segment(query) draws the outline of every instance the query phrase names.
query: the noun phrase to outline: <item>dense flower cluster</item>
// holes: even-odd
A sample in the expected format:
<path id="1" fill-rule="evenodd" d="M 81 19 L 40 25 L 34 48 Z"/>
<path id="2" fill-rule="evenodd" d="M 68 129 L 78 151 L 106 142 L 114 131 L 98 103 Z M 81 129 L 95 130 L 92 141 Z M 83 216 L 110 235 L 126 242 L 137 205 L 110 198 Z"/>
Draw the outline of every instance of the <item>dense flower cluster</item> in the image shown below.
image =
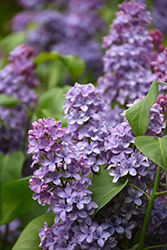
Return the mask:
<path id="1" fill-rule="evenodd" d="M 29 148 L 28 153 L 33 153 L 33 162 L 32 167 L 36 162 L 41 165 L 39 169 L 34 172 L 34 176 L 30 180 L 30 188 L 35 192 L 33 196 L 34 199 L 38 199 L 38 202 L 43 205 L 48 204 L 50 205 L 50 209 L 56 214 L 55 222 L 52 228 L 48 228 L 47 223 L 45 223 L 44 228 L 39 231 L 41 242 L 40 247 L 43 249 L 56 249 L 74 249 L 75 246 L 82 249 L 87 249 L 87 246 L 92 245 L 97 249 L 103 246 L 105 241 L 111 234 L 105 231 L 106 227 L 105 225 L 100 225 L 92 221 L 90 216 L 94 213 L 97 204 L 93 202 L 90 195 L 91 193 L 87 188 L 91 183 L 91 179 L 88 177 L 91 173 L 91 169 L 88 164 L 88 160 L 82 152 L 68 142 L 65 128 L 61 128 L 61 122 L 58 122 L 50 118 L 33 122 L 33 128 L 35 129 L 29 131 Z"/>
<path id="2" fill-rule="evenodd" d="M 155 73 L 157 81 L 163 82 L 167 82 L 167 74 L 166 76 L 167 72 L 167 48 L 165 48 L 163 52 L 159 53 L 158 57 L 157 55 L 157 60 L 152 62 L 152 65 L 154 68 Z"/>
<path id="3" fill-rule="evenodd" d="M 28 118 L 26 111 L 26 109 L 34 109 L 37 104 L 37 96 L 33 90 L 38 84 L 38 80 L 37 76 L 33 72 L 35 66 L 33 60 L 35 56 L 35 52 L 32 48 L 25 45 L 20 45 L 10 52 L 9 58 L 10 62 L 0 72 L 0 94 L 5 94 L 10 95 L 21 100 L 22 104 L 20 103 L 13 107 L 0 106 L 0 117 L 3 122 L 0 126 L 0 152 L 7 153 L 20 149 L 22 145 L 24 136 L 26 132 L 26 126 Z"/>
<path id="4" fill-rule="evenodd" d="M 21 4 L 28 9 L 18 14 L 13 20 L 13 31 L 23 30 L 27 28 L 29 23 L 34 23 L 36 28 L 29 30 L 27 43 L 39 51 L 49 51 L 58 50 L 62 55 L 71 54 L 75 54 L 82 57 L 86 63 L 88 69 L 92 69 L 95 75 L 100 75 L 102 67 L 101 60 L 102 55 L 100 47 L 98 42 L 94 40 L 95 36 L 103 31 L 104 27 L 104 22 L 98 12 L 97 9 L 101 7 L 104 0 L 92 1 L 82 1 L 72 0 L 68 2 L 66 8 L 60 12 L 57 8 L 58 1 L 49 1 L 53 4 L 53 9 L 43 9 L 47 1 L 30 1 L 22 0 Z M 19 22 L 24 16 L 24 22 Z"/>
<path id="5" fill-rule="evenodd" d="M 165 47 L 164 48 L 163 43 L 164 41 L 163 36 L 160 30 L 156 29 L 152 29 L 154 30 L 149 30 L 149 34 L 152 38 L 152 41 L 154 46 L 154 50 L 153 54 L 161 53 L 164 49 Z"/>
<path id="6" fill-rule="evenodd" d="M 137 98 L 146 94 L 149 90 L 150 84 L 155 77 L 152 71 L 152 61 L 157 60 L 157 54 L 163 50 L 162 44 L 163 40 L 161 33 L 157 31 L 148 32 L 148 28 L 151 23 L 151 18 L 150 14 L 146 9 L 146 5 L 140 2 L 131 1 L 125 2 L 119 6 L 120 11 L 116 13 L 116 17 L 110 27 L 109 34 L 103 38 L 102 48 L 107 48 L 105 55 L 103 57 L 103 66 L 104 76 L 98 78 L 98 85 L 102 92 L 101 98 L 105 101 L 108 114 L 108 119 L 113 127 L 114 126 L 123 120 L 120 115 L 121 111 L 120 105 L 124 105 L 123 109 L 127 103 L 130 103 Z M 111 104 L 116 102 L 119 106 L 112 106 L 113 109 L 111 113 Z M 153 52 L 154 48 L 157 52 Z M 114 120 L 112 116 L 116 116 Z"/>
<path id="7" fill-rule="evenodd" d="M 116 13 L 117 16 L 110 27 L 109 35 L 104 37 L 102 45 L 104 48 L 108 48 L 103 58 L 104 70 L 105 74 L 104 77 L 100 77 L 98 83 L 99 83 L 99 87 L 103 90 L 103 94 L 106 102 L 111 103 L 115 101 L 121 104 L 124 104 L 147 93 L 149 86 L 148 81 L 151 76 L 151 70 L 150 59 L 149 55 L 153 48 L 152 40 L 147 29 L 151 22 L 151 18 L 149 12 L 146 11 L 146 6 L 140 3 L 129 1 L 131 2 L 126 2 L 120 5 L 119 6 L 120 11 Z"/>

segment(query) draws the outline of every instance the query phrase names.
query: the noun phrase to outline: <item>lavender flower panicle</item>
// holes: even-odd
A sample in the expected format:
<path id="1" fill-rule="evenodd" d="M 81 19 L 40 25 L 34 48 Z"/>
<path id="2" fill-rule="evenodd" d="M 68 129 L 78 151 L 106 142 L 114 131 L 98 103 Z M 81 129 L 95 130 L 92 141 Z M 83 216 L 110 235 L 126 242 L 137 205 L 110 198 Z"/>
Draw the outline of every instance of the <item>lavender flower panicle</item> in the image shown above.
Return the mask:
<path id="1" fill-rule="evenodd" d="M 150 13 L 146 9 L 146 5 L 133 1 L 129 1 L 118 6 L 120 10 L 117 14 L 116 18 L 110 27 L 110 31 L 108 36 L 104 37 L 102 47 L 108 48 L 103 58 L 104 71 L 105 73 L 104 77 L 100 77 L 98 81 L 99 86 L 102 90 L 103 94 L 102 95 L 103 99 L 109 104 L 115 101 L 123 104 L 135 99 L 139 96 L 146 94 L 149 88 L 148 80 L 151 76 L 151 67 L 150 62 L 149 55 L 153 49 L 152 40 L 147 29 L 151 21 Z M 114 90 L 114 93 L 110 93 Z"/>
<path id="2" fill-rule="evenodd" d="M 121 107 L 125 107 L 125 105 L 132 102 L 137 98 L 146 95 L 154 78 L 159 81 L 166 81 L 165 75 L 166 61 L 164 46 L 162 45 L 163 41 L 163 36 L 159 30 L 148 31 L 148 28 L 151 23 L 151 14 L 146 10 L 146 5 L 140 2 L 130 1 L 119 5 L 120 11 L 116 13 L 116 17 L 113 21 L 108 35 L 103 38 L 102 47 L 107 49 L 103 58 L 103 66 L 104 76 L 98 78 L 98 85 L 102 92 L 101 97 L 106 103 L 106 109 L 109 114 L 107 119 L 112 126 L 119 124 L 123 120 L 120 115 L 123 110 Z M 115 119 L 112 119 L 114 115 Z M 164 85 L 163 89 L 166 88 Z M 112 111 L 111 108 L 111 103 L 112 105 Z"/>
<path id="3" fill-rule="evenodd" d="M 34 50 L 30 47 L 24 44 L 17 47 L 12 51 L 10 53 L 8 58 L 10 61 L 0 72 L 0 93 L 10 95 L 21 100 L 28 108 L 36 108 L 38 99 L 33 89 L 38 85 L 38 79 L 33 71 L 35 67 L 33 60 L 36 54 Z M 0 142 L 0 152 L 7 153 L 12 152 L 16 150 L 20 150 L 22 145 L 28 118 L 25 108 L 22 104 L 18 104 L 14 107 L 10 107 L 0 106 L 0 116 L 3 122 L 7 125 L 6 127 L 0 124 L 0 135 L 1 133 Z"/>
<path id="4" fill-rule="evenodd" d="M 38 200 L 41 205 L 49 204 L 50 206 L 49 210 L 51 210 L 56 214 L 55 221 L 52 228 L 48 228 L 45 222 L 44 228 L 39 231 L 41 242 L 40 247 L 46 250 L 48 245 L 53 248 L 60 249 L 74 249 L 75 246 L 84 246 L 84 244 L 93 243 L 97 246 L 103 246 L 105 241 L 111 234 L 107 232 L 101 226 L 93 222 L 90 217 L 98 206 L 92 200 L 88 187 L 91 183 L 91 179 L 87 177 L 91 174 L 91 168 L 88 163 L 86 155 L 67 139 L 68 129 L 61 127 L 61 123 L 50 118 L 46 119 L 40 119 L 32 124 L 33 130 L 29 130 L 29 146 L 28 153 L 32 153 L 34 154 L 32 166 L 36 163 L 40 164 L 40 168 L 34 172 L 34 176 L 30 180 L 30 188 L 34 191 L 33 198 Z M 89 227 L 91 235 L 85 235 L 85 228 Z M 93 94 L 92 86 L 90 86 L 90 90 Z M 83 92 L 87 95 L 87 91 Z M 96 105 L 98 109 L 98 102 Z"/>

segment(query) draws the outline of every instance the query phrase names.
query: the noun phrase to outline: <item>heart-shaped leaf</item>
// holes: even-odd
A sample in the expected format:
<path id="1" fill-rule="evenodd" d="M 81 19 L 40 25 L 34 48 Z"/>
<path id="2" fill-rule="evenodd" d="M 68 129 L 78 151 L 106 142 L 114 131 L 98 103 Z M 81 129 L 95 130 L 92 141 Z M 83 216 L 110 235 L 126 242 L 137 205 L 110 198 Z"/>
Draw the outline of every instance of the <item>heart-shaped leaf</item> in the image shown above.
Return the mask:
<path id="1" fill-rule="evenodd" d="M 78 78 L 83 72 L 85 68 L 85 64 L 83 60 L 79 56 L 75 55 L 69 55 L 61 57 L 61 61 L 62 61 L 69 71 L 69 72 L 71 75 L 74 81 L 78 79 Z"/>
<path id="2" fill-rule="evenodd" d="M 23 32 L 13 32 L 6 36 L 0 41 L 0 45 L 4 48 L 7 53 L 14 49 L 17 46 L 24 43 L 26 40 L 27 36 L 27 32 L 21 31 Z"/>
<path id="3" fill-rule="evenodd" d="M 36 110 L 33 117 L 33 120 L 38 120 L 38 119 L 43 117 L 47 118 L 50 117 L 54 119 L 56 118 L 62 121 L 62 123 L 65 127 L 66 123 L 66 120 L 62 118 L 64 115 L 63 104 L 65 103 L 66 99 L 64 96 L 68 91 L 69 90 L 69 86 L 68 86 L 61 87 L 57 87 L 50 89 L 44 93 L 40 95 L 37 109 Z"/>
<path id="4" fill-rule="evenodd" d="M 116 183 L 112 183 L 113 177 L 109 175 L 109 171 L 107 170 L 102 170 L 93 178 L 92 183 L 92 184 L 89 188 L 90 191 L 92 191 L 92 199 L 98 206 L 98 210 L 97 208 L 96 212 L 98 211 L 104 206 L 121 191 L 126 185 L 128 181 L 128 180 L 124 178 L 120 178 Z"/>
<path id="5" fill-rule="evenodd" d="M 140 136 L 135 139 L 135 143 L 137 147 L 141 152 L 158 165 L 162 167 L 165 170 L 167 170 L 167 135 L 162 138 L 158 138 L 150 136 Z"/>
<path id="6" fill-rule="evenodd" d="M 12 181 L 20 178 L 21 173 L 24 160 L 24 156 L 22 152 L 20 151 L 18 151 L 11 154 L 6 155 L 2 154 L 0 154 L 0 189 L 5 182 L 7 182 Z"/>
<path id="7" fill-rule="evenodd" d="M 1 198 L 1 190 L 3 185 L 7 182 L 19 179 L 21 175 L 22 168 L 24 160 L 24 156 L 22 152 L 20 151 L 18 151 L 11 154 L 6 155 L 2 154 L 0 154 L 0 215 L 1 213 L 1 209 L 2 205 Z"/>
<path id="8" fill-rule="evenodd" d="M 155 79 L 152 84 L 149 91 L 145 98 L 136 103 L 132 106 L 126 111 L 126 117 L 133 131 L 136 136 L 144 135 L 149 125 L 150 119 L 150 110 L 156 99 L 158 95 L 158 84 L 159 84 Z"/>
<path id="9" fill-rule="evenodd" d="M 54 215 L 46 214 L 36 218 L 28 224 L 26 228 L 23 231 L 16 243 L 12 249 L 13 250 L 31 250 L 29 249 L 35 250 L 39 250 L 42 248 L 39 248 L 40 240 L 38 233 L 39 229 L 40 229 L 44 227 L 44 222 L 47 222 L 49 228 L 50 227 L 53 225 L 55 216 Z"/>
<path id="10" fill-rule="evenodd" d="M 46 204 L 45 206 L 41 206 L 41 204 L 39 204 L 37 200 L 36 200 L 32 207 L 25 213 L 19 216 L 19 217 L 21 220 L 22 227 L 25 228 L 28 224 L 29 223 L 36 218 L 47 213 L 53 215 L 53 211 L 51 210 L 49 213 L 47 212 L 50 206 Z"/>
<path id="11" fill-rule="evenodd" d="M 60 52 L 55 51 L 51 51 L 53 52 L 43 52 L 38 55 L 34 60 L 34 63 L 37 64 L 43 63 L 43 62 L 51 60 L 60 60 L 68 70 L 74 80 L 77 80 L 78 78 L 83 72 L 85 68 L 85 64 L 83 60 L 83 59 L 76 55 L 67 55 L 63 56 L 58 53 Z"/>
<path id="12" fill-rule="evenodd" d="M 35 64 L 39 64 L 50 60 L 59 59 L 60 56 L 59 52 L 53 51 L 55 52 L 43 52 L 39 54 L 39 55 L 34 58 L 34 62 Z"/>
<path id="13" fill-rule="evenodd" d="M 30 190 L 29 185 L 29 178 L 25 178 L 23 179 L 17 180 L 5 183 L 2 188 L 2 204 L 1 217 L 0 224 L 4 224 L 9 223 L 17 217 L 22 214 L 29 210 L 30 208 L 35 202 L 32 198 L 33 192 Z"/>
<path id="14" fill-rule="evenodd" d="M 12 97 L 14 96 L 4 94 L 0 94 L 0 106 L 6 106 L 10 107 L 14 106 L 18 103 L 21 101 L 17 98 Z"/>

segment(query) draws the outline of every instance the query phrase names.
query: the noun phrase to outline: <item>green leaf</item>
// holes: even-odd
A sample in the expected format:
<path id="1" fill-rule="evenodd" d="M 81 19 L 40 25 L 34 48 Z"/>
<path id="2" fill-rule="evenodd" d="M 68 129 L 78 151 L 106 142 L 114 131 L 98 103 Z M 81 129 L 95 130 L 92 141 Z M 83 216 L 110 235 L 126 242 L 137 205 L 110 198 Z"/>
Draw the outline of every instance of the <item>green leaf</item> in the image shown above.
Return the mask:
<path id="1" fill-rule="evenodd" d="M 4 183 L 7 182 L 19 179 L 21 175 L 22 168 L 24 160 L 24 156 L 22 152 L 20 151 L 18 151 L 8 155 L 0 154 L 0 189 Z"/>
<path id="2" fill-rule="evenodd" d="M 43 52 L 38 55 L 34 60 L 34 63 L 37 64 L 43 63 L 49 60 L 60 60 L 67 68 L 69 72 L 74 80 L 77 80 L 78 78 L 83 72 L 85 68 L 85 64 L 83 60 L 79 57 L 75 55 L 68 55 L 64 56 L 60 55 L 57 51 L 52 51 L 54 52 Z"/>
<path id="3" fill-rule="evenodd" d="M 45 62 L 51 60 L 59 59 L 61 57 L 59 53 L 60 52 L 53 51 L 55 52 L 43 52 L 39 54 L 39 55 L 34 58 L 34 63 L 36 64 L 40 64 Z"/>
<path id="4" fill-rule="evenodd" d="M 167 170 L 167 135 L 162 138 L 158 138 L 150 136 L 140 136 L 135 139 L 135 143 L 137 147 L 141 152 L 158 165 L 162 167 L 165 170 Z"/>
<path id="5" fill-rule="evenodd" d="M 53 60 L 51 61 L 47 64 L 48 68 L 47 74 L 48 73 L 47 79 L 48 80 L 44 81 L 48 83 L 48 89 L 53 88 L 58 86 L 62 86 L 63 88 L 63 84 L 62 84 L 64 80 L 67 75 L 67 70 L 68 70 L 66 66 L 59 60 Z M 41 64 L 38 66 L 43 65 L 45 64 Z M 46 65 L 45 66 L 46 68 Z"/>
<path id="6" fill-rule="evenodd" d="M 27 33 L 25 32 L 12 32 L 0 41 L 0 45 L 5 49 L 7 53 L 12 50 L 17 46 L 24 43 L 25 42 L 27 37 Z"/>
<path id="7" fill-rule="evenodd" d="M 69 72 L 74 80 L 77 80 L 78 78 L 83 72 L 85 68 L 85 64 L 83 60 L 78 56 L 74 55 L 66 55 L 68 56 L 61 57 L 61 61 L 65 64 L 69 71 Z"/>
<path id="8" fill-rule="evenodd" d="M 136 136 L 143 135 L 144 135 L 149 125 L 150 119 L 150 110 L 156 99 L 158 95 L 158 84 L 159 84 L 155 79 L 152 84 L 148 93 L 145 98 L 141 100 L 129 108 L 126 112 L 126 117 L 133 131 Z"/>
<path id="9" fill-rule="evenodd" d="M 44 228 L 44 222 L 47 222 L 49 228 L 50 227 L 53 225 L 55 216 L 53 215 L 46 214 L 39 217 L 38 217 L 29 223 L 25 229 L 23 231 L 16 243 L 12 249 L 13 250 L 31 250 L 29 249 L 35 250 L 39 250 L 42 248 L 39 248 L 40 240 L 38 233 L 38 231 L 42 228 Z"/>
<path id="10" fill-rule="evenodd" d="M 1 118 L 0 116 L 0 123 L 4 126 L 10 128 L 10 126 L 4 122 Z"/>
<path id="11" fill-rule="evenodd" d="M 64 82 L 65 77 L 67 76 L 68 70 L 66 66 L 59 60 L 50 60 L 49 62 L 38 64 L 35 70 L 36 74 L 37 73 L 41 80 L 41 84 L 40 85 L 37 89 L 38 94 L 40 94 L 41 90 L 43 94 L 43 89 L 48 89 L 53 88 L 57 86 L 64 86 L 63 82 Z M 43 84 L 44 86 L 41 85 Z"/>
<path id="12" fill-rule="evenodd" d="M 1 194 L 2 196 L 1 192 L 2 186 L 7 182 L 18 179 L 20 178 L 23 164 L 24 160 L 24 156 L 22 152 L 20 151 L 18 151 L 8 155 L 0 154 L 0 214 L 1 216 L 2 203 L 1 198 L 2 200 Z"/>
<path id="13" fill-rule="evenodd" d="M 0 106 L 6 106 L 10 107 L 14 106 L 18 103 L 21 101 L 17 98 L 12 97 L 14 96 L 4 94 L 0 94 Z"/>
<path id="14" fill-rule="evenodd" d="M 66 100 L 66 98 L 62 95 L 67 93 L 69 89 L 69 86 L 65 86 L 63 87 L 58 87 L 50 89 L 44 93 L 45 94 L 40 95 L 39 100 L 38 107 L 35 112 L 33 119 L 36 120 L 43 117 L 47 118 L 50 117 L 54 119 L 55 118 L 56 118 L 62 121 L 62 124 L 66 120 L 61 118 L 65 115 L 64 114 L 63 105 Z"/>
<path id="15" fill-rule="evenodd" d="M 103 207 L 113 198 L 125 187 L 128 182 L 128 180 L 123 178 L 121 178 L 115 183 L 112 182 L 113 179 L 114 178 L 109 175 L 109 171 L 107 170 L 101 170 L 94 178 L 93 177 L 92 184 L 89 188 L 89 189 L 92 193 L 92 199 L 98 206 L 98 210 L 97 208 L 96 212 L 100 210 Z"/>
<path id="16" fill-rule="evenodd" d="M 4 224 L 9 223 L 17 217 L 29 210 L 30 208 L 35 202 L 32 198 L 33 192 L 30 190 L 29 185 L 29 178 L 25 178 L 23 179 L 17 180 L 5 183 L 2 188 L 2 204 L 1 217 L 0 224 Z"/>
<path id="17" fill-rule="evenodd" d="M 25 213 L 20 216 L 22 227 L 25 228 L 29 222 L 38 217 L 44 214 L 46 214 L 50 206 L 49 205 L 41 206 L 38 202 L 37 200 L 36 200 L 32 207 Z M 49 214 L 53 214 L 52 209 L 49 213 Z"/>

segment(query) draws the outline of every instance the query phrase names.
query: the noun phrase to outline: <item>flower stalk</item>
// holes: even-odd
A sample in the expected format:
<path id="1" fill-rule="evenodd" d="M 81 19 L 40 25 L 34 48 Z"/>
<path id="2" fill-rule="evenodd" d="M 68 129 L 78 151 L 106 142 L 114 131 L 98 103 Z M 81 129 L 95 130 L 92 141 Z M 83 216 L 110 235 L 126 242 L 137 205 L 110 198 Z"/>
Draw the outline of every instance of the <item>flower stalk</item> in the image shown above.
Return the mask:
<path id="1" fill-rule="evenodd" d="M 143 250 L 144 243 L 145 237 L 145 235 L 147 227 L 151 212 L 154 201 L 155 200 L 157 195 L 157 191 L 161 175 L 161 168 L 159 165 L 158 168 L 155 182 L 152 194 L 149 200 L 149 201 L 145 217 L 142 229 L 139 243 L 139 247 L 138 250 Z"/>

